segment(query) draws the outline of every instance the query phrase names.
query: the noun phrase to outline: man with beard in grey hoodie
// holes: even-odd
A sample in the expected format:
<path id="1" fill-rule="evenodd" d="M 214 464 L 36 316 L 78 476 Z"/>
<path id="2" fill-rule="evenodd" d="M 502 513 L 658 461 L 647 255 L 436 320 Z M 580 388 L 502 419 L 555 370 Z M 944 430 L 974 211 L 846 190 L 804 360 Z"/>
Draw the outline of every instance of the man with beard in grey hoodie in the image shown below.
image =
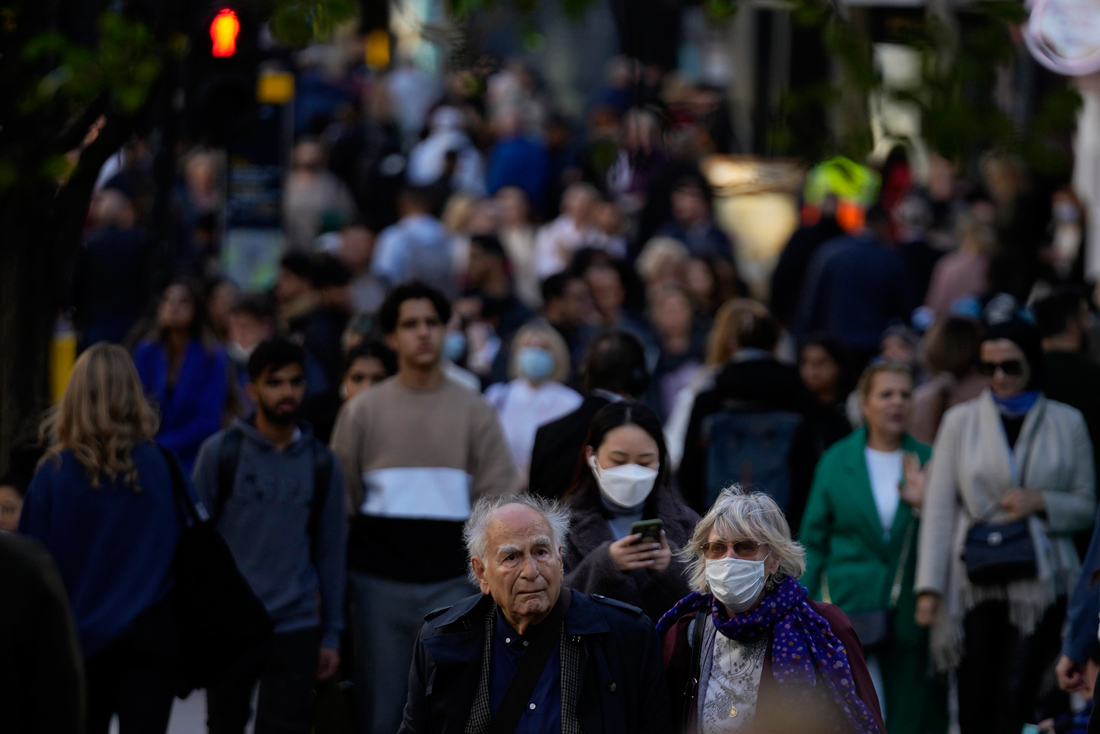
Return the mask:
<path id="1" fill-rule="evenodd" d="M 252 692 L 258 681 L 257 731 L 309 732 L 310 724 L 310 692 L 315 680 L 330 678 L 338 669 L 346 570 L 346 525 L 340 468 L 325 445 L 313 437 L 309 424 L 296 420 L 305 391 L 303 347 L 278 337 L 260 343 L 249 357 L 247 392 L 257 408 L 254 414 L 208 439 L 200 451 L 194 474 L 195 487 L 229 546 L 239 568 L 275 623 L 275 634 L 240 657 L 218 684 L 207 690 L 208 722 L 210 734 L 241 734 L 249 718 Z"/>

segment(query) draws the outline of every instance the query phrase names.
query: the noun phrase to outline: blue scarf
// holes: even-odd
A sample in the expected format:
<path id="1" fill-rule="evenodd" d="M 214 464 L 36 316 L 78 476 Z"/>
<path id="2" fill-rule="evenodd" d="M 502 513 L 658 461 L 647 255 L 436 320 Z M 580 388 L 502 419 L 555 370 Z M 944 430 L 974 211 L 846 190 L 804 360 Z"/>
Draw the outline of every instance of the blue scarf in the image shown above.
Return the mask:
<path id="1" fill-rule="evenodd" d="M 806 599 L 807 590 L 789 576 L 765 594 L 760 604 L 753 610 L 730 617 L 712 595 L 693 592 L 679 602 L 658 621 L 657 630 L 661 636 L 682 617 L 709 605 L 712 610 L 711 618 L 719 632 L 731 640 L 746 641 L 772 631 L 772 674 L 780 686 L 797 685 L 807 689 L 815 686 L 819 675 L 855 730 L 861 734 L 881 734 L 874 714 L 858 696 L 847 655 L 843 645 L 833 632 L 827 620 L 814 610 Z"/>
<path id="2" fill-rule="evenodd" d="M 1023 392 L 1015 396 L 1008 398 L 1003 398 L 999 396 L 991 391 L 991 395 L 995 404 L 1002 415 L 1008 418 L 1019 418 L 1025 416 L 1036 403 L 1040 395 L 1040 391 L 1036 390 L 1032 390 Z"/>

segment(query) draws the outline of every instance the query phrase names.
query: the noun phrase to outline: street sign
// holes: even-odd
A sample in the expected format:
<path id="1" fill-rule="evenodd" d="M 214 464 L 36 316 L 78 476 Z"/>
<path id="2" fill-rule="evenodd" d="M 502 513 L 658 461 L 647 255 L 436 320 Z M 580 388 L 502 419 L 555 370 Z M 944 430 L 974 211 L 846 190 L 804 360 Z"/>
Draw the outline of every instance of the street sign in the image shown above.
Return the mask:
<path id="1" fill-rule="evenodd" d="M 260 104 L 256 111 L 256 120 L 246 134 L 232 140 L 226 146 L 227 159 L 225 232 L 222 249 L 222 268 L 227 278 L 244 291 L 267 290 L 273 286 L 285 245 L 281 205 L 284 175 L 288 167 L 290 143 L 293 126 L 292 106 L 289 97 L 285 97 L 287 104 Z M 286 86 L 280 82 L 273 86 Z"/>

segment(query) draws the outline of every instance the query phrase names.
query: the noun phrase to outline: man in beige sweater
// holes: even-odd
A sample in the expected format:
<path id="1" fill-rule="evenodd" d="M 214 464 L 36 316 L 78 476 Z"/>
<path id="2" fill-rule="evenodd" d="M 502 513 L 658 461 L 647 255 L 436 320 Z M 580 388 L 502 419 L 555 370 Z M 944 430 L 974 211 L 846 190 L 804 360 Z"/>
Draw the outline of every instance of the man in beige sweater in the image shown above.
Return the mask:
<path id="1" fill-rule="evenodd" d="M 418 282 L 395 287 L 381 307 L 378 320 L 400 363 L 397 375 L 351 399 L 342 409 L 333 433 L 332 448 L 342 463 L 352 521 L 348 541 L 357 693 L 365 733 L 392 734 L 400 725 L 414 643 L 425 614 L 477 592 L 467 581 L 462 527 L 476 498 L 515 492 L 520 481 L 493 409 L 481 396 L 444 377 L 440 360 L 445 327 L 451 308 L 443 294 Z"/>

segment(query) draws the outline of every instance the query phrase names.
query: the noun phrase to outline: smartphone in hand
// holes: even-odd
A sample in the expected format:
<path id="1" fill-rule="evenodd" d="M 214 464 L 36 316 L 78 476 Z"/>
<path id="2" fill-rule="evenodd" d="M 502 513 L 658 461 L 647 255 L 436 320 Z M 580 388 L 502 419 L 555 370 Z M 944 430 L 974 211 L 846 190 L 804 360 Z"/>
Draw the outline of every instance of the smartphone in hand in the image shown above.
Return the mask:
<path id="1" fill-rule="evenodd" d="M 660 536 L 663 526 L 663 521 L 660 519 L 653 519 L 636 522 L 631 525 L 630 534 L 636 534 L 641 533 L 642 537 L 635 541 L 635 544 L 642 543 L 660 542 Z"/>

